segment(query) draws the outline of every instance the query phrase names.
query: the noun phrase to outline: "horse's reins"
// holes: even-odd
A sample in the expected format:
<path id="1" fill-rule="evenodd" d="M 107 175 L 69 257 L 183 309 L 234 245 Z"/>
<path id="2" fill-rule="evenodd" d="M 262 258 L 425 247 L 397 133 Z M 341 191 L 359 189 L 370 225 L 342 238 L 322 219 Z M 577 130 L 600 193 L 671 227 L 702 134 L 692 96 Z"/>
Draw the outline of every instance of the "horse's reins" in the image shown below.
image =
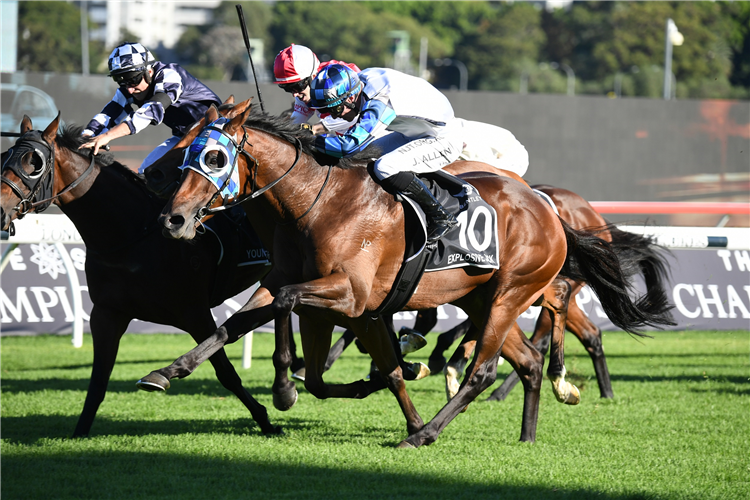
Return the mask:
<path id="1" fill-rule="evenodd" d="M 237 198 L 231 202 L 215 208 L 209 208 L 216 200 L 221 192 L 229 181 L 231 175 L 228 175 L 224 183 L 213 196 L 209 202 L 197 212 L 195 217 L 198 222 L 207 215 L 228 209 L 238 205 L 249 199 L 255 199 L 276 185 L 290 173 L 298 164 L 301 158 L 302 148 L 301 143 L 298 138 L 295 138 L 294 146 L 295 150 L 295 160 L 288 170 L 278 178 L 265 186 L 256 190 L 256 184 L 259 161 L 243 148 L 245 144 L 249 144 L 247 141 L 247 131 L 243 125 L 243 138 L 239 145 L 236 141 L 223 130 L 212 126 L 211 128 L 220 132 L 229 139 L 238 150 L 240 154 L 244 154 L 253 164 L 253 182 L 251 193 Z M 295 223 L 307 215 L 319 200 L 329 180 L 333 165 L 329 165 L 327 174 L 324 182 L 317 196 L 310 206 L 303 214 L 291 221 L 277 224 L 281 225 L 287 225 Z M 232 172 L 235 169 L 239 156 L 237 156 L 232 167 Z"/>
<path id="2" fill-rule="evenodd" d="M 39 155 L 45 162 L 42 171 L 33 179 L 21 168 L 8 162 L 14 156 L 13 147 L 8 151 L 7 169 L 12 171 L 23 180 L 25 186 L 30 189 L 30 193 L 26 196 L 18 185 L 4 176 L 0 176 L 0 181 L 6 183 L 21 200 L 12 210 L 18 213 L 17 218 L 22 219 L 25 215 L 41 206 L 40 212 L 46 210 L 52 201 L 74 189 L 91 173 L 95 164 L 95 156 L 92 149 L 90 156 L 91 160 L 89 166 L 81 175 L 57 194 L 38 201 L 33 201 L 46 183 L 47 177 L 50 191 L 54 180 L 54 148 L 39 134 L 39 139 L 30 137 L 24 138 L 26 134 L 21 135 L 15 146 L 21 154 L 27 150 L 32 151 Z M 48 155 L 43 154 L 38 148 L 32 147 L 29 143 L 34 143 L 42 145 L 48 150 Z M 3 170 L 7 168 L 4 163 Z M 32 180 L 36 181 L 30 186 Z"/>

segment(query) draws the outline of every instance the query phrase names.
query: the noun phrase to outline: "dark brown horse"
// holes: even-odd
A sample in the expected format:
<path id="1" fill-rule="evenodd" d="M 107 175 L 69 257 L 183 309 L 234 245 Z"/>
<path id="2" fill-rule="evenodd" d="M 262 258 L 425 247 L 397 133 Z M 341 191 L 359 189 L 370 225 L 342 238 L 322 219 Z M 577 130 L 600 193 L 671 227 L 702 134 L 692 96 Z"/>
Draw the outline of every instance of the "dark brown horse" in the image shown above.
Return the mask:
<path id="1" fill-rule="evenodd" d="M 222 125 L 223 132 L 238 147 L 239 195 L 254 212 L 251 221 L 272 252 L 274 267 L 248 303 L 203 343 L 169 367 L 149 374 L 158 380 L 187 375 L 215 349 L 238 338 L 271 316 L 276 320 L 275 380 L 273 390 L 276 407 L 290 407 L 296 399 L 296 391 L 286 375 L 290 360 L 286 327 L 292 310 L 300 316 L 300 330 L 307 369 L 306 388 L 316 396 L 360 398 L 387 386 L 395 395 L 406 418 L 409 436 L 400 446 L 417 446 L 433 442 L 445 426 L 494 379 L 501 347 L 515 367 L 523 367 L 526 388 L 521 440 L 534 441 L 538 406 L 540 370 L 531 369 L 541 357 L 519 330 L 514 320 L 541 296 L 565 265 L 567 275 L 590 283 L 613 322 L 627 331 L 648 324 L 664 324 L 665 318 L 630 300 L 618 261 L 606 242 L 590 234 L 573 230 L 525 185 L 514 180 L 484 173 L 465 176 L 497 212 L 500 241 L 500 270 L 454 269 L 426 274 L 405 308 L 421 310 L 450 302 L 462 308 L 481 329 L 473 361 L 458 394 L 425 426 L 408 397 L 396 356 L 382 319 L 369 317 L 387 295 L 405 252 L 402 206 L 373 183 L 364 169 L 341 162 L 336 166 L 320 166 L 310 148 L 311 138 L 285 122 L 273 122 L 270 117 L 250 114 L 249 100 L 237 106 L 242 114 Z M 352 329 L 375 361 L 383 378 L 340 385 L 325 384 L 321 376 L 335 323 Z M 181 185 L 163 211 L 161 219 L 167 234 L 175 238 L 193 238 L 196 221 L 218 202 L 217 188 L 204 176 L 186 168 Z M 208 169 L 222 167 L 215 151 L 204 156 Z"/>
<path id="2" fill-rule="evenodd" d="M 7 229 L 13 220 L 35 208 L 45 208 L 52 200 L 72 220 L 87 246 L 86 273 L 90 296 L 93 303 L 90 320 L 94 349 L 92 372 L 84 407 L 72 436 L 79 437 L 88 435 L 98 409 L 104 398 L 122 336 L 133 318 L 174 326 L 186 331 L 199 343 L 217 329 L 209 309 L 247 288 L 266 274 L 270 266 L 262 264 L 235 267 L 239 260 L 232 253 L 239 245 L 237 239 L 239 227 L 226 221 L 214 226 L 224 240 L 225 253 L 219 266 L 220 244 L 213 234 L 205 234 L 188 243 L 164 239 L 156 222 L 164 202 L 148 191 L 142 178 L 113 160 L 110 155 L 89 156 L 90 150 L 77 151 L 83 142 L 80 128 L 67 128 L 61 136 L 56 135 L 60 116 L 42 132 L 33 132 L 31 121 L 25 118 L 21 126 L 22 136 L 3 159 L 2 174 L 2 229 Z M 280 433 L 280 428 L 270 423 L 265 409 L 245 389 L 226 353 L 221 348 L 210 360 L 222 385 L 235 394 L 249 410 L 264 434 Z M 45 181 L 49 194 L 45 195 Z"/>

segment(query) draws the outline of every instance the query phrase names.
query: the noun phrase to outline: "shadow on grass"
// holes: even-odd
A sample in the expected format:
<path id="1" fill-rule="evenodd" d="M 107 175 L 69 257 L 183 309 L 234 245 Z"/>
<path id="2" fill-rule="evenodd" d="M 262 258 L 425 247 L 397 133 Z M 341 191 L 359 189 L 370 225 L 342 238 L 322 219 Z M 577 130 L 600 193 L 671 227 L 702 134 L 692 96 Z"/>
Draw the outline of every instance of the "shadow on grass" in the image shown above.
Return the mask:
<path id="1" fill-rule="evenodd" d="M 235 419 L 199 419 L 189 420 L 185 419 L 163 420 L 158 421 L 133 419 L 123 420 L 112 420 L 104 416 L 96 416 L 89 438 L 120 436 L 145 436 L 152 435 L 175 436 L 187 434 L 214 434 L 263 436 L 259 428 L 249 415 Z M 79 417 L 59 415 L 30 415 L 21 417 L 2 417 L 2 438 L 4 443 L 10 444 L 33 445 L 42 439 L 69 439 L 73 442 L 80 441 L 71 437 Z M 309 418 L 299 419 L 272 420 L 272 424 L 280 425 L 288 432 L 323 425 L 324 422 Z M 269 435 L 269 440 L 280 436 Z M 88 438 L 82 438 L 83 442 Z"/>
<path id="2" fill-rule="evenodd" d="M 294 458 L 284 460 L 272 459 L 241 460 L 159 453 L 131 452 L 91 452 L 83 450 L 40 456 L 37 452 L 3 458 L 2 498 L 127 498 L 131 500 L 142 498 L 169 498 L 214 499 L 220 498 L 267 499 L 360 499 L 407 498 L 411 500 L 448 498 L 569 499 L 640 500 L 661 498 L 651 494 L 611 494 L 591 489 L 562 489 L 525 484 L 483 484 L 464 479 L 412 472 L 386 472 L 366 469 L 366 465 L 329 467 L 314 466 Z M 419 452 L 403 450 L 405 454 Z"/>
<path id="3" fill-rule="evenodd" d="M 5 378 L 1 383 L 2 393 L 6 394 L 39 392 L 47 390 L 68 391 L 87 391 L 90 379 L 73 379 L 49 378 L 36 380 L 10 379 Z M 215 379 L 189 378 L 173 380 L 170 389 L 166 392 L 171 395 L 232 395 Z M 106 393 L 140 393 L 135 384 L 136 380 L 128 381 L 110 380 Z M 268 386 L 259 386 L 251 387 L 245 384 L 245 388 L 254 396 L 261 394 L 271 394 L 271 381 L 269 376 Z"/>

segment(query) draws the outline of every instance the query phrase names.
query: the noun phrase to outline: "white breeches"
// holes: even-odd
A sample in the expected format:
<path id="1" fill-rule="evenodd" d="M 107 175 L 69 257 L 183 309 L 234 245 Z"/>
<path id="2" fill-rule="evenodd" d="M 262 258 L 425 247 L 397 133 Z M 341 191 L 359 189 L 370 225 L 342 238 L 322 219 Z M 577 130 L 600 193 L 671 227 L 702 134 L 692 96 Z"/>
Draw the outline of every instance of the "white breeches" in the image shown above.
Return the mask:
<path id="1" fill-rule="evenodd" d="M 529 163 L 529 155 L 525 148 L 510 131 L 496 126 L 480 122 L 462 120 L 464 124 L 464 147 L 460 156 L 461 160 L 481 161 L 497 168 L 507 170 L 522 176 L 526 173 Z"/>
<path id="2" fill-rule="evenodd" d="M 383 155 L 375 164 L 375 175 L 382 180 L 402 171 L 409 171 L 417 173 L 424 173 L 438 170 L 457 160 L 481 161 L 497 168 L 513 172 L 523 177 L 529 166 L 529 155 L 525 148 L 510 131 L 493 125 L 456 118 L 449 127 L 444 128 L 438 137 L 429 137 L 410 139 L 397 132 L 392 132 L 372 142 L 382 149 Z"/>
<path id="3" fill-rule="evenodd" d="M 160 158 L 176 144 L 180 141 L 181 138 L 176 136 L 172 136 L 154 149 L 145 159 L 139 168 L 138 173 L 142 174 L 146 168 L 155 162 Z"/>

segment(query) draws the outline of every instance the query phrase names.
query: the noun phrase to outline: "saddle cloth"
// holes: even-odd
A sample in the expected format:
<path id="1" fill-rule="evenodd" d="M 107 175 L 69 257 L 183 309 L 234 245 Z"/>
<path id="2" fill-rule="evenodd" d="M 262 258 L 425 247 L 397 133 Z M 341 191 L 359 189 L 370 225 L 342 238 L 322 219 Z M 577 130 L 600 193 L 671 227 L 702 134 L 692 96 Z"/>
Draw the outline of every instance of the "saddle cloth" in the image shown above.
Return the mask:
<path id="1" fill-rule="evenodd" d="M 434 245 L 426 249 L 429 253 L 425 272 L 469 266 L 492 269 L 499 268 L 498 254 L 497 215 L 495 209 L 483 200 L 475 188 L 470 184 L 444 172 L 439 171 L 434 173 L 425 175 L 423 180 L 446 210 L 455 215 L 459 223 Z M 409 207 L 417 213 L 426 236 L 426 219 L 422 210 L 412 200 L 405 198 Z"/>

